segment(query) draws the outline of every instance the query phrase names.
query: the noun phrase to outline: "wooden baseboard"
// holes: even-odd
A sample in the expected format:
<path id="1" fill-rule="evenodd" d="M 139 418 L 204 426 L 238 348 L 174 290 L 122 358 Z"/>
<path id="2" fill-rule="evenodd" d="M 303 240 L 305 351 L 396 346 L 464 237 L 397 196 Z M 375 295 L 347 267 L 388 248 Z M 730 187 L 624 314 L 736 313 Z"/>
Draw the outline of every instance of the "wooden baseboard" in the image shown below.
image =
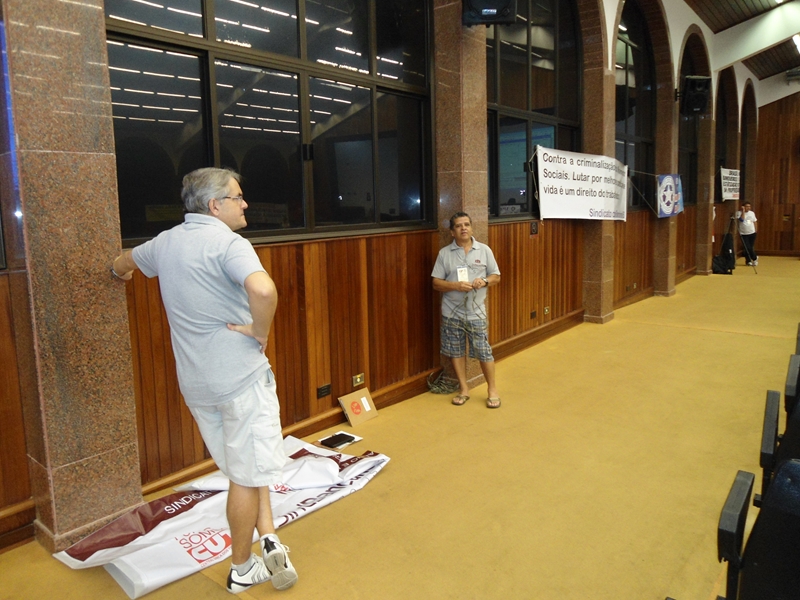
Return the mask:
<path id="1" fill-rule="evenodd" d="M 643 290 L 638 293 L 627 296 L 614 303 L 614 308 L 615 310 L 629 305 L 640 301 L 653 296 L 654 294 L 654 288 L 653 287 Z"/>
<path id="2" fill-rule="evenodd" d="M 30 540 L 34 537 L 33 521 L 35 517 L 35 505 L 32 498 L 0 509 L 0 550 L 8 548 L 22 542 Z"/>
<path id="3" fill-rule="evenodd" d="M 561 318 L 550 322 L 537 328 L 492 345 L 492 351 L 496 361 L 502 359 L 543 341 L 558 334 L 584 322 L 584 309 L 582 308 L 567 314 Z"/>

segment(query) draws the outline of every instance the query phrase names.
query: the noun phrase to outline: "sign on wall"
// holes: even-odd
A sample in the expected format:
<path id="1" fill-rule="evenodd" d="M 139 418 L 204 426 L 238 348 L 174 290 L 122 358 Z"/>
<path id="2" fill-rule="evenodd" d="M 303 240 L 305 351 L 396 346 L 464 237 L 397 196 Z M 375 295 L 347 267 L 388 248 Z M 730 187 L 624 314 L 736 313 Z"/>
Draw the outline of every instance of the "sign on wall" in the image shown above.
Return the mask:
<path id="1" fill-rule="evenodd" d="M 563 151 L 537 146 L 536 151 L 540 214 L 542 219 L 555 218 L 603 220 L 626 220 L 628 170 L 626 165 L 611 157 Z"/>
<path id="2" fill-rule="evenodd" d="M 722 200 L 740 200 L 740 170 L 720 168 L 721 185 L 722 193 Z"/>
<path id="3" fill-rule="evenodd" d="M 683 211 L 684 207 L 683 202 L 682 185 L 681 176 L 677 174 L 667 174 L 665 175 L 657 175 L 658 216 L 661 218 L 676 215 Z"/>

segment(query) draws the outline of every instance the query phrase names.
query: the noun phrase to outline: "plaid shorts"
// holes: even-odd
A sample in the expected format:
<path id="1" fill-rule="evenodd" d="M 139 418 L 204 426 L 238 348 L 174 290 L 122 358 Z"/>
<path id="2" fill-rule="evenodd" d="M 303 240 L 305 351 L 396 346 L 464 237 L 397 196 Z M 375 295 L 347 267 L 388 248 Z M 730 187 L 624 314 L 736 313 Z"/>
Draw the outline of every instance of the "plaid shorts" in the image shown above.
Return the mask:
<path id="1" fill-rule="evenodd" d="M 441 354 L 453 358 L 459 358 L 466 355 L 466 343 L 469 338 L 469 356 L 477 359 L 481 362 L 490 362 L 494 360 L 491 347 L 488 341 L 488 320 L 466 320 L 442 316 L 440 329 L 441 345 Z"/>

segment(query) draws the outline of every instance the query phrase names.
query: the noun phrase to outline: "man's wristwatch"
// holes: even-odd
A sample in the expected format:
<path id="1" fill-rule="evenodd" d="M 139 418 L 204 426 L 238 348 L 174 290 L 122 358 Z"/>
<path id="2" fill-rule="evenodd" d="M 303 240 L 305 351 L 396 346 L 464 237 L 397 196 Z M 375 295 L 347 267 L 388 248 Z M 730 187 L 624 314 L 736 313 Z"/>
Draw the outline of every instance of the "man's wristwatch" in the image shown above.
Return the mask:
<path id="1" fill-rule="evenodd" d="M 488 285 L 488 278 L 486 277 L 481 277 L 481 278 L 486 285 L 487 287 Z"/>

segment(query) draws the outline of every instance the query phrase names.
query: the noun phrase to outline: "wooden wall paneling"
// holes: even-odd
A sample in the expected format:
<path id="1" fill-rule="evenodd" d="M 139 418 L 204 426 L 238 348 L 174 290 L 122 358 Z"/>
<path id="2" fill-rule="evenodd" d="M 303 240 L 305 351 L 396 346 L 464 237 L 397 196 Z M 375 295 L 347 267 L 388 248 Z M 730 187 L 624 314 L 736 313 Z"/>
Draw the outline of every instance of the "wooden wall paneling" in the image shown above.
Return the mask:
<path id="1" fill-rule="evenodd" d="M 622 301 L 646 292 L 653 287 L 653 260 L 654 228 L 655 219 L 649 211 L 640 211 L 628 212 L 626 222 L 615 221 L 615 245 L 614 258 L 615 262 L 614 299 L 615 307 Z"/>
<path id="2" fill-rule="evenodd" d="M 146 482 L 148 470 L 146 446 L 143 392 L 141 379 L 143 368 L 140 358 L 142 353 L 140 347 L 138 321 L 136 311 L 136 300 L 134 278 L 126 282 L 126 295 L 131 345 L 134 393 L 136 412 L 137 434 L 140 468 L 143 483 Z"/>
<path id="3" fill-rule="evenodd" d="M 148 279 L 138 272 L 132 281 L 127 284 L 127 293 L 133 355 L 134 385 L 137 407 L 137 419 L 140 459 L 143 483 L 158 479 L 195 463 L 208 456 L 194 421 L 184 403 L 178 385 L 167 319 L 161 300 L 157 278 Z"/>
<path id="4" fill-rule="evenodd" d="M 365 300 L 367 282 L 366 245 L 363 238 L 328 240 L 327 257 L 330 341 L 331 381 L 333 398 L 335 399 L 352 391 L 352 376 L 361 373 L 365 373 L 365 382 L 371 390 L 377 389 L 369 378 L 368 351 L 368 333 L 365 326 L 368 316 L 363 313 L 368 310 Z"/>
<path id="5" fill-rule="evenodd" d="M 331 394 L 317 399 L 317 389 L 331 382 L 330 351 L 330 318 L 328 298 L 327 246 L 323 243 L 312 243 L 304 246 L 303 251 L 305 288 L 306 336 L 305 342 L 308 346 L 308 379 L 306 393 L 311 406 L 310 415 L 314 416 L 332 408 L 337 401 Z"/>
<path id="6" fill-rule="evenodd" d="M 152 349 L 154 360 L 154 374 L 156 389 L 156 394 L 153 399 L 157 414 L 159 478 L 174 470 L 173 453 L 174 446 L 171 439 L 172 428 L 171 415 L 175 413 L 168 395 L 168 362 L 175 361 L 167 345 L 169 330 L 163 311 L 160 295 L 157 287 L 153 287 L 148 295 L 148 309 L 151 316 L 150 326 L 154 334 L 154 341 L 159 342 L 153 344 Z M 151 280 L 156 284 L 158 280 Z"/>
<path id="7" fill-rule="evenodd" d="M 796 184 L 800 173 L 800 94 L 794 94 L 759 109 L 755 180 L 757 192 L 755 197 L 749 198 L 759 219 L 757 247 L 758 252 L 798 255 L 800 251 L 800 233 L 796 233 L 799 215 L 794 207 L 800 202 L 800 187 Z"/>
<path id="8" fill-rule="evenodd" d="M 668 218 L 677 218 L 676 253 L 676 275 L 680 275 L 696 271 L 696 255 L 697 207 L 693 205 L 685 206 L 683 212 L 674 217 Z"/>
<path id="9" fill-rule="evenodd" d="M 133 305 L 129 304 L 129 317 L 131 321 L 131 327 L 136 329 L 137 334 L 139 366 L 138 379 L 140 396 L 136 399 L 141 409 L 140 455 L 143 455 L 146 467 L 141 475 L 144 483 L 161 477 L 158 455 L 158 414 L 155 400 L 157 396 L 155 368 L 152 349 L 154 336 L 149 317 L 148 290 L 152 284 L 141 272 L 136 272 L 130 285 L 133 289 Z"/>
<path id="10" fill-rule="evenodd" d="M 369 261 L 367 240 L 373 238 L 362 238 L 357 241 L 357 256 L 359 257 L 358 270 L 356 274 L 359 284 L 358 288 L 360 292 L 358 314 L 360 318 L 359 336 L 357 350 L 357 361 L 362 370 L 352 373 L 355 374 L 363 372 L 365 376 L 365 387 L 376 390 L 380 387 L 373 381 L 374 377 L 371 368 L 370 356 L 372 349 L 370 345 L 370 330 L 371 326 L 369 308 L 370 297 L 369 276 Z M 352 375 L 344 382 L 352 387 Z"/>
<path id="11" fill-rule="evenodd" d="M 409 374 L 408 346 L 409 342 L 409 279 L 420 279 L 419 270 L 409 274 L 408 255 L 408 236 L 404 235 L 373 237 L 367 240 L 367 266 L 369 298 L 369 340 L 370 386 L 376 389 L 404 380 Z"/>
<path id="12" fill-rule="evenodd" d="M 271 331 L 267 352 L 276 380 L 281 409 L 281 422 L 284 427 L 311 416 L 311 406 L 308 398 L 309 364 L 307 340 L 306 287 L 304 249 L 302 245 L 292 244 L 256 248 L 257 254 L 276 285 L 278 296 L 278 307 Z"/>
<path id="13" fill-rule="evenodd" d="M 530 235 L 530 222 L 501 223 L 490 225 L 490 242 L 501 269 L 501 284 L 490 291 L 489 317 L 490 321 L 490 341 L 500 343 L 548 324 L 582 308 L 582 227 L 578 221 L 554 220 L 540 222 L 538 235 Z M 545 315 L 545 307 L 549 307 L 549 313 Z M 536 311 L 536 316 L 531 318 L 532 311 Z"/>
<path id="14" fill-rule="evenodd" d="M 22 404 L 11 305 L 9 279 L 6 273 L 0 276 L 0 510 L 31 498 L 31 493 L 22 409 Z M 4 533 L 16 524 L 10 525 L 0 522 L 0 534 Z"/>
<path id="15" fill-rule="evenodd" d="M 417 232 L 406 235 L 406 262 L 408 275 L 405 282 L 408 300 L 406 327 L 407 333 L 407 367 L 406 378 L 426 371 L 439 364 L 439 352 L 438 345 L 434 345 L 434 329 L 439 325 L 434 316 L 434 294 L 430 274 L 437 254 L 431 253 L 431 244 L 438 237 L 430 232 Z"/>

